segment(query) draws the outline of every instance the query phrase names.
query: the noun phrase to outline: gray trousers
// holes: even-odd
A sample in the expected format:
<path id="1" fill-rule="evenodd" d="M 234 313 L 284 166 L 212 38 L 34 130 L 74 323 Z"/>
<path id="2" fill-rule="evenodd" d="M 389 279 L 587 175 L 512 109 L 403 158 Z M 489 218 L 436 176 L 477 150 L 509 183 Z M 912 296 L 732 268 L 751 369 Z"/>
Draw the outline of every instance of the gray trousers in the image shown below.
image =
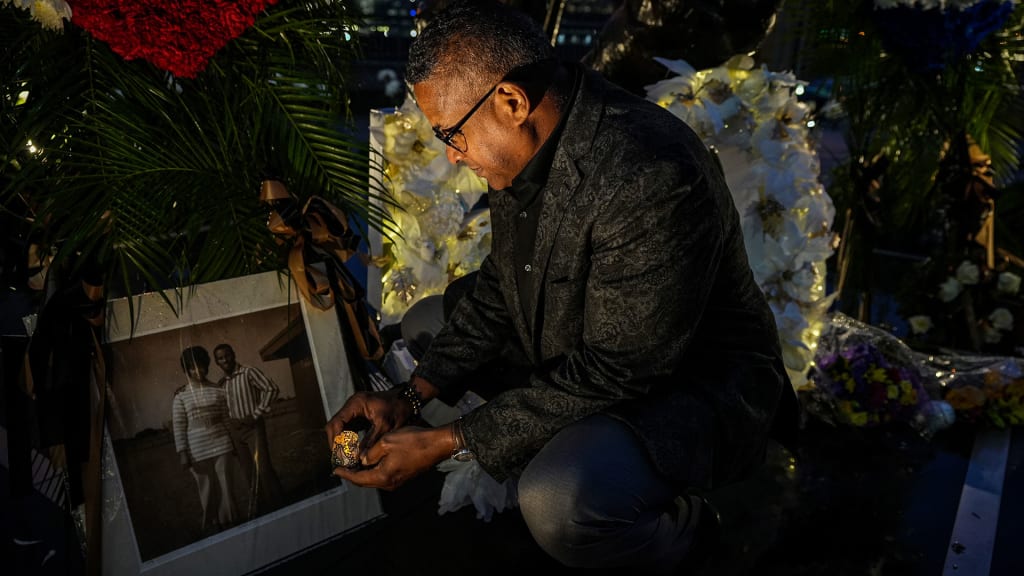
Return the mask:
<path id="1" fill-rule="evenodd" d="M 696 519 L 685 499 L 653 466 L 638 438 L 626 425 L 607 415 L 596 414 L 563 428 L 532 459 L 517 482 L 520 510 L 531 534 L 540 547 L 566 566 L 604 568 L 622 567 L 654 574 L 668 574 L 675 570 L 688 550 L 693 537 Z M 402 319 L 401 332 L 408 346 L 414 340 L 417 347 L 424 350 L 445 321 L 440 296 L 423 298 L 411 307 Z"/>
<path id="2" fill-rule="evenodd" d="M 640 442 L 627 426 L 607 415 L 596 414 L 566 427 L 556 434 L 529 463 L 518 482 L 518 496 L 522 514 L 532 535 L 540 547 L 563 564 L 574 567 L 599 568 L 626 567 L 654 574 L 670 574 L 684 557 L 693 538 L 696 516 L 670 483 L 655 470 Z"/>

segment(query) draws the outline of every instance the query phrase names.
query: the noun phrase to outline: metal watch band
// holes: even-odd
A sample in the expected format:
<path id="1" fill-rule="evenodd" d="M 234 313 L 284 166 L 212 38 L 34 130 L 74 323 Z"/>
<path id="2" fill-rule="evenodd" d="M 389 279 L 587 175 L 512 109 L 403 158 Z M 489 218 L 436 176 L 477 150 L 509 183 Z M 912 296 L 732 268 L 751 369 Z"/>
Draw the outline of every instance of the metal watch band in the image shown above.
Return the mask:
<path id="1" fill-rule="evenodd" d="M 455 447 L 451 454 L 451 459 L 462 462 L 475 460 L 476 454 L 465 445 L 465 440 L 462 431 L 462 416 L 453 422 L 452 427 L 452 433 Z"/>

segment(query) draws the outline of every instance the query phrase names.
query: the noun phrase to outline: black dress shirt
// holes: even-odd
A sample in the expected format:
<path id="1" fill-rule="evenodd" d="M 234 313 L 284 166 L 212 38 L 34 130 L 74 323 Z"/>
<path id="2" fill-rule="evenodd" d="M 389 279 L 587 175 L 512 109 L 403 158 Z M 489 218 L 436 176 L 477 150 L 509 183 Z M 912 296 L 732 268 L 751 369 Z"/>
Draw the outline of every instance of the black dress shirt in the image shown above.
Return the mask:
<path id="1" fill-rule="evenodd" d="M 569 112 L 568 108 L 562 112 L 559 123 L 541 147 L 523 169 L 513 180 L 509 187 L 503 190 L 516 199 L 519 209 L 515 233 L 515 260 L 517 284 L 522 306 L 522 310 L 528 324 L 532 329 L 536 313 L 535 304 L 532 300 L 531 280 L 537 265 L 533 261 L 535 239 L 543 201 L 542 191 L 546 184 L 554 157 Z M 570 67 L 573 77 L 573 87 L 568 102 L 573 102 L 580 83 L 580 70 L 576 67 Z"/>

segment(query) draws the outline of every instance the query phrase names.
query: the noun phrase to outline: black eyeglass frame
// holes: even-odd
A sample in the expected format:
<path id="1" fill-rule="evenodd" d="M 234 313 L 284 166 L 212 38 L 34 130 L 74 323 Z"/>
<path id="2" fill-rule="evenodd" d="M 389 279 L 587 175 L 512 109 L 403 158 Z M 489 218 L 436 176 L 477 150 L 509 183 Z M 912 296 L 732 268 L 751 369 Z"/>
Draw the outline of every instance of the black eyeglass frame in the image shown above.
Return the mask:
<path id="1" fill-rule="evenodd" d="M 443 130 L 437 126 L 432 127 L 435 137 L 448 146 L 461 153 L 465 154 L 467 151 L 461 148 L 453 142 L 454 137 L 461 133 L 461 129 L 465 124 L 479 109 L 495 91 L 496 87 L 506 80 L 504 78 L 488 90 L 484 95 L 468 112 L 465 116 L 449 129 Z"/>
<path id="2" fill-rule="evenodd" d="M 551 66 L 551 73 L 558 61 L 554 58 L 547 58 L 519 66 L 510 71 L 500 80 L 491 87 L 467 113 L 464 117 L 449 129 L 444 130 L 437 126 L 432 127 L 435 137 L 449 147 L 465 155 L 465 150 L 453 143 L 455 136 L 460 133 L 463 126 L 482 106 L 495 91 L 501 83 L 510 81 L 532 68 L 539 66 Z"/>

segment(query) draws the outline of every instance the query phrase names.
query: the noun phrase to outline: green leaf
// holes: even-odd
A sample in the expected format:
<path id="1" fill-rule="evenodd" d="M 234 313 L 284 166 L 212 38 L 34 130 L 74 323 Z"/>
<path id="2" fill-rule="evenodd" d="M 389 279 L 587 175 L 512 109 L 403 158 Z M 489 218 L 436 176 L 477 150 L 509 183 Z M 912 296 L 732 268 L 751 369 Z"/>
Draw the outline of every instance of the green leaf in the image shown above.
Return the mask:
<path id="1" fill-rule="evenodd" d="M 257 201 L 261 181 L 269 176 L 282 180 L 301 204 L 310 195 L 322 196 L 356 219 L 380 230 L 389 227 L 388 213 L 374 203 L 383 187 L 370 178 L 370 152 L 357 137 L 348 105 L 349 64 L 360 54 L 358 44 L 342 37 L 356 23 L 347 1 L 281 1 L 262 14 L 255 25 L 216 54 L 206 70 L 193 79 L 179 79 L 141 60 L 127 61 L 71 24 L 63 34 L 47 33 L 13 6 L 0 6 L 0 31 L 6 56 L 0 63 L 0 143 L 4 161 L 0 168 L 0 201 L 8 213 L 25 221 L 44 244 L 57 247 L 58 264 L 91 258 L 103 264 L 112 295 L 130 295 L 142 290 L 179 289 L 205 282 L 284 267 L 286 251 L 266 228 L 268 209 Z M 26 144 L 29 139 L 43 152 L 31 153 Z M 28 91 L 28 101 L 19 104 L 18 95 Z"/>

